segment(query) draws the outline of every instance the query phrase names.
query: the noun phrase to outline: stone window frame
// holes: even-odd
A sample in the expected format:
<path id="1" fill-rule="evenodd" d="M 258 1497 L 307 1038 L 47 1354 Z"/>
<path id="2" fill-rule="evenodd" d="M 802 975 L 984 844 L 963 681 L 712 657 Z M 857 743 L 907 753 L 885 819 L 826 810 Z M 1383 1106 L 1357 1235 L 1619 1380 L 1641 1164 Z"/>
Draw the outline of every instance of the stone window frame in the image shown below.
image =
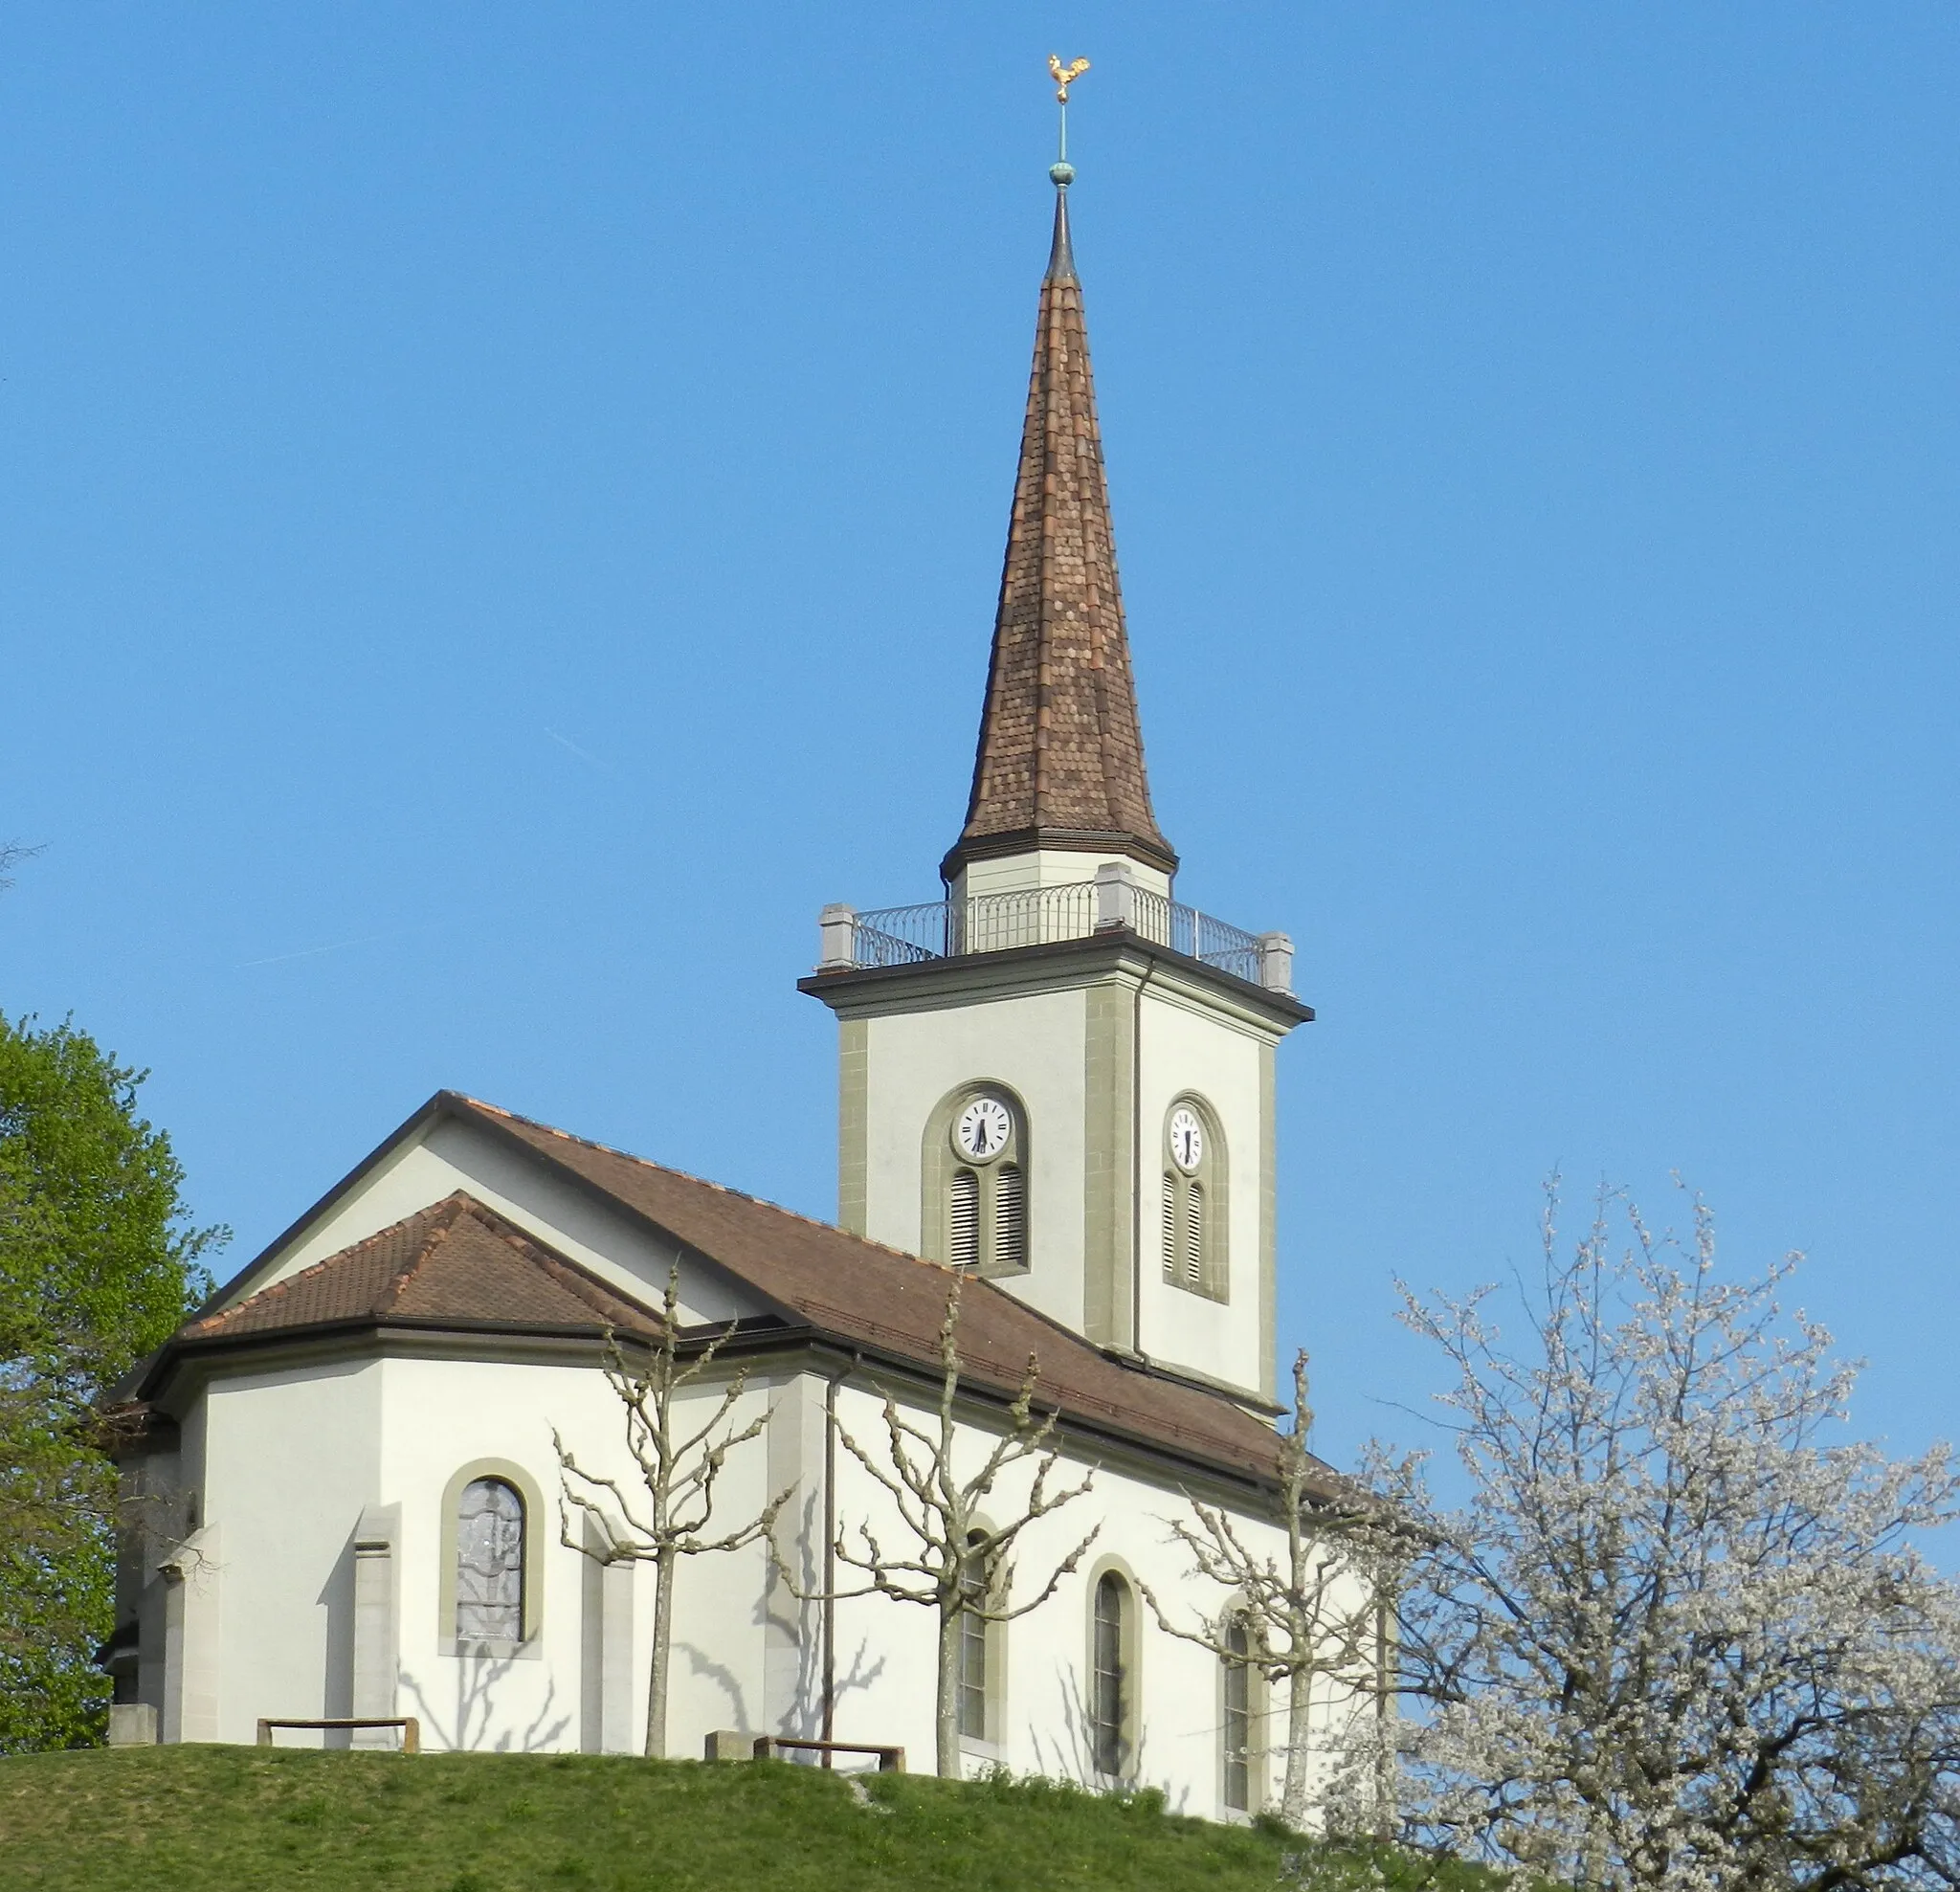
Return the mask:
<path id="1" fill-rule="evenodd" d="M 979 1625 L 984 1638 L 983 1733 L 977 1736 L 968 1733 L 961 1724 L 958 1737 L 962 1751 L 996 1761 L 1002 1752 L 1007 1723 L 1006 1691 L 1007 1623 L 984 1618 Z M 973 1535 L 993 1528 L 988 1519 L 975 1517 L 969 1534 L 969 1544 Z M 963 1616 L 961 1627 L 964 1637 L 972 1619 Z"/>
<path id="2" fill-rule="evenodd" d="M 546 1516 L 542 1490 L 525 1468 L 501 1457 L 473 1459 L 453 1473 L 445 1487 L 441 1502 L 439 1538 L 437 1651 L 439 1655 L 504 1659 L 541 1659 L 546 1533 L 541 1526 Z M 458 1506 L 466 1486 L 479 1480 L 498 1480 L 514 1489 L 523 1509 L 522 1634 L 519 1642 L 460 1638 L 457 1634 Z"/>
<path id="3" fill-rule="evenodd" d="M 1017 1091 L 997 1080 L 984 1079 L 965 1082 L 945 1095 L 927 1117 L 922 1152 L 922 1256 L 951 1266 L 951 1196 L 956 1176 L 964 1170 L 977 1178 L 978 1261 L 972 1270 L 983 1278 L 1020 1277 L 1032 1271 L 1033 1194 L 1030 1156 L 1032 1138 L 1027 1105 Z M 982 1166 L 964 1161 L 952 1145 L 952 1129 L 961 1111 L 982 1096 L 994 1099 L 1006 1108 L 1013 1125 L 1003 1149 Z M 1020 1258 L 1003 1264 L 995 1254 L 1001 1173 L 1011 1167 L 1018 1171 L 1020 1191 Z"/>
<path id="4" fill-rule="evenodd" d="M 1265 1675 L 1250 1658 L 1245 1663 L 1247 1741 L 1245 1755 L 1248 1805 L 1238 1809 L 1228 1802 L 1227 1694 L 1230 1665 L 1221 1658 L 1217 1662 L 1217 1803 L 1222 1820 L 1250 1823 L 1265 1809 L 1267 1785 L 1267 1748 L 1263 1735 L 1270 1704 Z M 1220 1624 L 1243 1623 L 1248 1614 L 1243 1597 L 1236 1597 L 1219 1615 Z"/>
<path id="5" fill-rule="evenodd" d="M 1160 1139 L 1163 1212 L 1160 1230 L 1164 1282 L 1179 1290 L 1229 1304 L 1230 1297 L 1229 1219 L 1230 1200 L 1230 1156 L 1217 1113 L 1202 1095 L 1186 1090 L 1173 1097 L 1164 1111 Z M 1182 1107 L 1196 1114 L 1203 1130 L 1203 1152 L 1196 1172 L 1188 1174 L 1174 1162 L 1169 1142 L 1171 1118 Z M 1190 1280 L 1187 1260 L 1187 1213 L 1194 1189 L 1200 1203 L 1199 1280 Z"/>
<path id="6" fill-rule="evenodd" d="M 1085 1652 L 1083 1704 L 1089 1736 L 1089 1768 L 1097 1779 L 1114 1784 L 1128 1784 L 1138 1777 L 1143 1731 L 1143 1645 L 1140 1605 L 1142 1590 L 1133 1569 L 1121 1557 L 1113 1554 L 1100 1557 L 1087 1574 L 1084 1615 Z M 1127 1594 L 1120 1630 L 1120 1658 L 1124 1683 L 1117 1732 L 1122 1750 L 1118 1771 L 1109 1774 L 1097 1764 L 1100 1728 L 1097 1699 L 1099 1600 L 1105 1578 L 1118 1578 Z"/>

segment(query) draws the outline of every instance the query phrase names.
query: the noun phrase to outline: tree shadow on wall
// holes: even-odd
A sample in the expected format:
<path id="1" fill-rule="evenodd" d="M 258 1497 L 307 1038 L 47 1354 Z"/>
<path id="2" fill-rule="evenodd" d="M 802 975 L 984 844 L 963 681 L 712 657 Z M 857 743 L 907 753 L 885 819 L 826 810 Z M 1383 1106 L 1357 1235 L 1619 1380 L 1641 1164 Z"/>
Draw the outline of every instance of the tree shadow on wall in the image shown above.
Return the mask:
<path id="1" fill-rule="evenodd" d="M 1038 1774 L 1074 1783 L 1091 1792 L 1117 1795 L 1144 1786 L 1148 1734 L 1140 1715 L 1137 1737 L 1128 1755 L 1125 1773 L 1112 1778 L 1096 1765 L 1097 1739 L 1094 1719 L 1081 1693 L 1080 1679 L 1072 1669 L 1058 1669 L 1061 1706 L 1059 1732 L 1045 1738 L 1041 1729 L 1031 1721 L 1026 1729 Z M 1179 1791 L 1171 1811 L 1186 1812 L 1190 1797 L 1189 1789 Z"/>
<path id="2" fill-rule="evenodd" d="M 416 1677 L 405 1668 L 400 1673 L 401 1687 L 414 1699 L 424 1731 L 424 1745 L 455 1751 L 530 1752 L 556 1751 L 571 1718 L 568 1713 L 555 1713 L 557 1689 L 555 1681 L 547 1676 L 545 1700 L 527 1726 L 521 1730 L 507 1729 L 492 1737 L 490 1731 L 495 1706 L 496 1684 L 514 1670 L 517 1660 L 509 1656 L 461 1656 L 456 1659 L 455 1707 L 448 1721 Z"/>

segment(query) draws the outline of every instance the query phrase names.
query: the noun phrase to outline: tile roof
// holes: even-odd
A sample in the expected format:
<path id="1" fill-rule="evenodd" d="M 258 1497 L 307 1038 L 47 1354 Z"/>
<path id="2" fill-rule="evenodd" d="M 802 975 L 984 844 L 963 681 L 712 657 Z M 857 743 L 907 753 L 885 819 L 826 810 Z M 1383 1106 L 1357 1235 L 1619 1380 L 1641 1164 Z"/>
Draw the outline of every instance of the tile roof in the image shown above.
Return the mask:
<path id="1" fill-rule="evenodd" d="M 228 1307 L 191 1320 L 174 1337 L 180 1342 L 263 1335 L 348 1324 L 418 1324 L 513 1326 L 536 1330 L 656 1331 L 658 1324 L 649 1310 L 613 1293 L 587 1272 L 461 1191 Z"/>
<path id="2" fill-rule="evenodd" d="M 1080 283 L 1074 266 L 1064 190 L 1058 190 L 1052 256 L 1041 286 L 1036 339 L 972 786 L 965 829 L 941 870 L 949 878 L 967 859 L 1043 845 L 1125 851 L 1173 871 L 1177 862 L 1152 813 L 1118 576 Z"/>
<path id="3" fill-rule="evenodd" d="M 455 1092 L 441 1092 L 356 1171 L 356 1175 L 436 1117 L 465 1120 L 506 1139 L 744 1282 L 788 1326 L 866 1353 L 867 1379 L 882 1360 L 939 1374 L 938 1336 L 954 1271 L 715 1184 L 546 1125 Z M 178 1352 L 332 1327 L 398 1324 L 537 1332 L 657 1331 L 657 1317 L 466 1193 L 460 1191 L 239 1302 L 192 1318 L 129 1379 L 131 1395 L 153 1398 Z M 1003 1395 L 1016 1390 L 1031 1354 L 1040 1363 L 1036 1405 L 1057 1405 L 1070 1429 L 1126 1440 L 1238 1477 L 1266 1480 L 1275 1473 L 1277 1437 L 1271 1426 L 1226 1395 L 1110 1356 L 987 1280 L 966 1279 L 959 1329 L 963 1380 Z M 730 1354 L 783 1330 L 746 1326 Z M 268 1258 L 312 1219 L 310 1213 L 261 1258 Z M 1343 1485 L 1330 1467 L 1327 1491 Z"/>
<path id="4" fill-rule="evenodd" d="M 833 1338 L 903 1359 L 936 1375 L 939 1369 L 938 1334 L 954 1271 L 717 1185 L 576 1137 L 477 1101 L 449 1095 L 448 1105 L 505 1133 L 727 1270 L 795 1320 Z M 1276 1435 L 1270 1426 L 1222 1394 L 1125 1365 L 988 1280 L 969 1278 L 963 1296 L 959 1342 L 965 1378 L 1005 1392 L 1016 1388 L 1032 1353 L 1040 1364 L 1037 1402 L 1058 1404 L 1066 1420 L 1124 1436 L 1237 1474 L 1270 1478 L 1275 1467 Z"/>

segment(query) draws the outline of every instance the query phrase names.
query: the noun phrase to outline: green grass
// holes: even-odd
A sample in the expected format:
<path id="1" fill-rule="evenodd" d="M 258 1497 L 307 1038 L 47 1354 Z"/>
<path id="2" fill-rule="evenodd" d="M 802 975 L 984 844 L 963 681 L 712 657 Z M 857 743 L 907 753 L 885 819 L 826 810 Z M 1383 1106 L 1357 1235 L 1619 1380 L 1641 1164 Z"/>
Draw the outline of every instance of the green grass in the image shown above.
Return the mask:
<path id="1" fill-rule="evenodd" d="M 141 1886 L 145 1892 L 234 1892 L 234 1888 L 413 1888 L 415 1892 L 729 1892 L 764 1885 L 776 1892 L 916 1892 L 946 1886 L 987 1892 L 1199 1892 L 1299 1885 L 1307 1842 L 1268 1828 L 1233 1828 L 1164 1814 L 1151 1794 L 1114 1800 L 1037 1782 L 953 1785 L 913 1775 L 871 1778 L 872 1807 L 856 1802 L 840 1776 L 781 1764 L 701 1765 L 578 1756 L 425 1756 L 183 1746 L 0 1758 L 0 1886 L 70 1892 Z M 1375 1857 L 1317 1855 L 1316 1892 L 1414 1888 L 1428 1878 L 1414 1862 L 1385 1853 Z M 1481 1875 L 1450 1873 L 1451 1892 L 1476 1892 Z"/>

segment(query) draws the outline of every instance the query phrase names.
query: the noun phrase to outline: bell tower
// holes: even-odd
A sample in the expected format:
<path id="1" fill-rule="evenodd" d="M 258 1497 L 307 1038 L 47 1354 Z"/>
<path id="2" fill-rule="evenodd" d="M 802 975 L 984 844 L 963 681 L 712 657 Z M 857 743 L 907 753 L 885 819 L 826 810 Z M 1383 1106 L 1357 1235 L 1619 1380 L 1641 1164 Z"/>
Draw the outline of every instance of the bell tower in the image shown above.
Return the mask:
<path id="1" fill-rule="evenodd" d="M 1126 634 L 1067 195 L 1075 175 L 1064 149 L 1053 169 L 1054 219 L 969 799 L 963 830 L 941 864 L 942 901 L 869 911 L 836 903 L 821 913 L 821 963 L 799 988 L 828 1004 L 840 1021 L 839 1223 L 872 1238 L 978 1273 L 1133 1365 L 1217 1385 L 1258 1406 L 1276 1396 L 1275 1052 L 1283 1035 L 1314 1014 L 1291 994 L 1291 944 L 1283 933 L 1247 933 L 1175 901 L 1178 860 L 1153 815 Z"/>

